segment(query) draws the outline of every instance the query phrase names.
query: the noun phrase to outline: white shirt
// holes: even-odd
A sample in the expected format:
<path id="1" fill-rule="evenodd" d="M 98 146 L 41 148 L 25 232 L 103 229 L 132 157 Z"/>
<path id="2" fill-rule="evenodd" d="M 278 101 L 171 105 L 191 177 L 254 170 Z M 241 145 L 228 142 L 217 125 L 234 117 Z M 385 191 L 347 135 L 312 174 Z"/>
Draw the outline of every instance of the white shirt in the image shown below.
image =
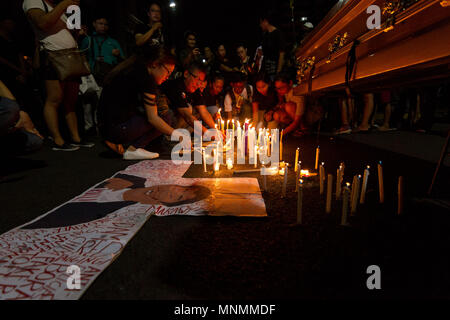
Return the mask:
<path id="1" fill-rule="evenodd" d="M 56 33 L 51 34 L 38 28 L 32 23 L 31 23 L 34 31 L 38 39 L 43 45 L 45 49 L 52 51 L 73 48 L 77 47 L 77 43 L 71 34 L 68 29 L 63 29 Z M 45 13 L 45 7 L 42 0 L 24 0 L 23 5 L 23 9 L 26 15 L 30 9 L 42 9 Z M 64 13 L 61 17 L 61 20 L 65 23 L 67 23 L 67 17 Z M 53 7 L 47 3 L 46 4 L 49 12 L 53 10 Z"/>
<path id="2" fill-rule="evenodd" d="M 232 100 L 230 94 L 226 94 L 224 102 L 224 111 L 227 112 L 232 112 Z M 252 92 L 248 93 L 247 94 L 247 89 L 246 86 L 240 95 L 244 100 L 248 100 L 251 101 L 252 93 L 253 89 L 251 85 L 249 85 L 250 91 Z M 233 90 L 232 89 L 234 95 L 235 94 Z"/>

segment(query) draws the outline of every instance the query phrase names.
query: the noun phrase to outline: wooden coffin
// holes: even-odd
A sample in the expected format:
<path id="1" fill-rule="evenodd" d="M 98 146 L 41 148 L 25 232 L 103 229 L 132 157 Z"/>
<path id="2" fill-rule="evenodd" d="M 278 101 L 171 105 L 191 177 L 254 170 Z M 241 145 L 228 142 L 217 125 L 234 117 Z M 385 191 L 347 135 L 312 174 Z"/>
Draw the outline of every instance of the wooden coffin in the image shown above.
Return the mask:
<path id="1" fill-rule="evenodd" d="M 447 1 L 431 0 L 420 0 L 400 10 L 394 15 L 382 15 L 381 28 L 370 30 L 367 26 L 367 19 L 371 16 L 367 12 L 367 8 L 372 5 L 378 5 L 382 10 L 387 1 L 381 0 L 340 0 L 316 28 L 303 42 L 295 54 L 299 62 L 315 57 L 314 66 L 303 70 L 300 83 L 295 89 L 295 94 L 300 95 L 311 93 L 322 93 L 346 89 L 346 80 L 347 60 L 355 39 L 360 43 L 354 49 L 355 65 L 348 82 L 352 90 L 373 90 L 425 83 L 438 79 L 450 77 L 450 8 Z M 337 35 L 343 36 L 346 32 L 348 36 L 347 40 L 343 46 L 330 55 L 329 47 Z"/>

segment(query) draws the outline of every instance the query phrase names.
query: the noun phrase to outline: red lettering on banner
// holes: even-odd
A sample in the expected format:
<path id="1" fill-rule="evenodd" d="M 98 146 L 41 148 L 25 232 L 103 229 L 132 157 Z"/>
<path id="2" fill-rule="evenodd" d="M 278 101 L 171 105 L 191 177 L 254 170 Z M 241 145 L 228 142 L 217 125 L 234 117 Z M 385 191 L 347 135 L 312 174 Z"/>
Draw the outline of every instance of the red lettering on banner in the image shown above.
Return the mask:
<path id="1" fill-rule="evenodd" d="M 17 296 L 13 298 L 9 299 L 10 300 L 20 300 L 32 298 L 32 296 L 27 294 L 19 289 L 17 289 L 14 291 L 18 294 L 20 294 L 20 296 Z"/>
<path id="2" fill-rule="evenodd" d="M 80 197 L 74 199 L 73 202 L 80 202 L 97 200 L 98 196 L 102 193 L 104 189 L 93 189 L 88 191 Z"/>
<path id="3" fill-rule="evenodd" d="M 31 291 L 35 291 L 40 290 L 44 287 L 44 283 L 40 282 L 41 281 L 36 281 L 32 279 L 27 279 L 25 284 L 24 284 L 20 286 L 21 288 L 30 287 L 29 290 Z"/>
<path id="4" fill-rule="evenodd" d="M 8 294 L 13 291 L 15 290 L 16 286 L 16 285 L 1 284 L 0 282 L 0 293 L 4 294 Z M 9 288 L 12 290 L 7 290 Z"/>

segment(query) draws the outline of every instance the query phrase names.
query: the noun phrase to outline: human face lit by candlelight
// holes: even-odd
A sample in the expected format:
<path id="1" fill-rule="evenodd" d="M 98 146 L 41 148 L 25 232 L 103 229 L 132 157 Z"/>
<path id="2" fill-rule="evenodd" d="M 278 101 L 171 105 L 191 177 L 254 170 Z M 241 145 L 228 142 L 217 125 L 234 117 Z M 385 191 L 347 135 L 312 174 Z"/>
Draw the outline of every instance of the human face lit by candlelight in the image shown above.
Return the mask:
<path id="1" fill-rule="evenodd" d="M 269 85 L 265 82 L 261 80 L 256 82 L 256 88 L 261 95 L 267 96 Z"/>
<path id="2" fill-rule="evenodd" d="M 213 95 L 218 95 L 222 92 L 224 85 L 224 81 L 222 79 L 218 79 L 212 84 L 211 91 Z"/>
<path id="3" fill-rule="evenodd" d="M 245 84 L 242 82 L 237 82 L 235 83 L 231 83 L 231 85 L 235 94 L 240 95 L 243 91 L 245 87 Z"/>
<path id="4" fill-rule="evenodd" d="M 288 93 L 289 93 L 290 89 L 291 89 L 291 85 L 282 81 L 275 81 L 275 88 L 278 94 L 278 95 L 282 96 Z"/>
<path id="5" fill-rule="evenodd" d="M 185 80 L 185 84 L 186 88 L 189 93 L 192 93 L 199 89 L 202 84 L 202 82 L 206 81 L 206 75 L 203 71 L 197 70 L 196 70 L 192 72 L 188 70 L 186 70 L 184 74 Z"/>
<path id="6" fill-rule="evenodd" d="M 176 65 L 172 64 L 153 64 L 149 69 L 149 73 L 153 76 L 156 83 L 156 84 L 160 85 L 168 79 L 170 75 L 173 71 Z"/>

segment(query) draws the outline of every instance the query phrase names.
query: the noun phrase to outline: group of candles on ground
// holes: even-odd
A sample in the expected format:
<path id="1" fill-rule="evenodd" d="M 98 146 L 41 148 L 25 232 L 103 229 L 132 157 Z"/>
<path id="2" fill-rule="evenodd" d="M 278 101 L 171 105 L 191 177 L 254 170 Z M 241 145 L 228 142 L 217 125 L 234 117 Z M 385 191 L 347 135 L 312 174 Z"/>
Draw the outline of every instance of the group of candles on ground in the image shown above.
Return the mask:
<path id="1" fill-rule="evenodd" d="M 245 164 L 245 155 L 248 155 L 250 164 L 254 164 L 254 169 L 233 171 L 239 173 L 261 172 L 263 179 L 263 190 L 267 190 L 267 175 L 274 175 L 278 174 L 284 177 L 282 188 L 282 198 L 286 197 L 289 164 L 282 161 L 283 149 L 283 130 L 278 142 L 278 129 L 272 130 L 272 135 L 268 129 L 260 129 L 256 140 L 256 129 L 250 125 L 247 119 L 242 129 L 237 121 L 237 156 L 238 164 Z M 363 205 L 365 201 L 370 170 L 369 165 L 364 171 L 363 176 L 355 174 L 352 184 L 346 182 L 343 187 L 345 165 L 342 161 L 337 169 L 335 195 L 336 200 L 342 199 L 342 212 L 341 225 L 347 226 L 349 206 L 351 216 L 356 213 L 358 202 Z M 297 148 L 295 158 L 296 191 L 298 196 L 297 203 L 297 224 L 302 224 L 303 179 L 319 175 L 319 184 L 320 196 L 325 193 L 325 183 L 327 179 L 326 204 L 326 212 L 331 214 L 331 210 L 334 176 L 331 174 L 325 175 L 325 165 L 323 161 L 319 166 L 320 147 L 316 147 L 315 172 L 302 169 L 302 163 L 299 159 L 301 149 Z M 235 124 L 234 119 L 229 131 L 229 120 L 226 127 L 226 147 L 227 151 L 226 162 L 228 170 L 233 169 L 234 155 L 234 142 Z M 276 160 L 276 166 L 265 168 L 263 157 L 271 156 L 274 151 L 274 146 L 278 146 L 279 142 L 279 162 Z M 384 203 L 383 167 L 381 161 L 378 164 L 378 178 L 379 202 Z M 220 143 L 213 146 L 213 168 L 215 173 L 220 170 L 219 153 L 222 156 Z M 398 215 L 403 212 L 403 177 L 400 176 L 398 182 Z M 207 151 L 202 147 L 204 172 L 207 172 Z M 215 129 L 225 131 L 224 121 L 219 119 Z M 258 154 L 263 167 L 257 170 Z"/>

